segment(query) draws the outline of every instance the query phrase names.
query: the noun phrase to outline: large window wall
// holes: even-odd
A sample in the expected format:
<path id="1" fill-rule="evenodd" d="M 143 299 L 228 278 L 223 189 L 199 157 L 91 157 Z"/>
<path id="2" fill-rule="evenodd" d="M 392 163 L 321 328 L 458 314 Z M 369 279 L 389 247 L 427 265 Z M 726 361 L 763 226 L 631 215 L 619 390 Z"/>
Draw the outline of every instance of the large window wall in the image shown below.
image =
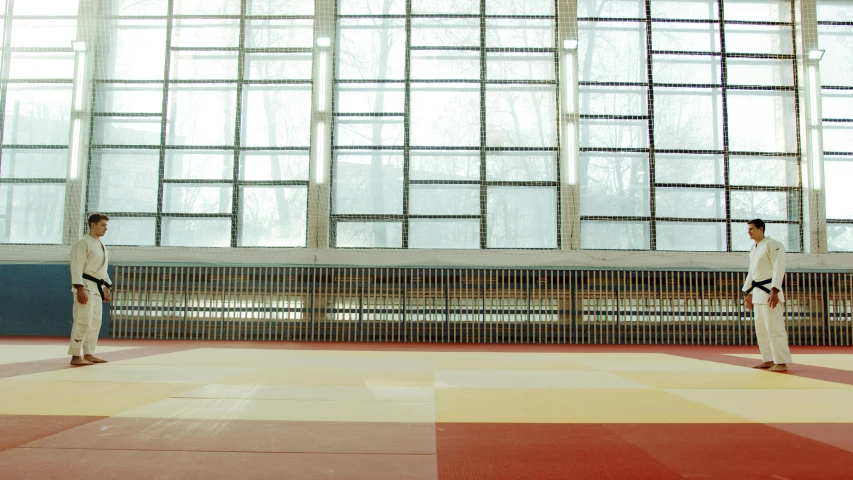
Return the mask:
<path id="1" fill-rule="evenodd" d="M 558 244 L 558 210 L 557 65 L 555 1 L 551 0 L 469 0 L 450 2 L 427 0 L 339 0 L 338 13 L 332 213 L 333 246 L 341 247 L 430 248 L 556 248 Z"/>
<path id="2" fill-rule="evenodd" d="M 106 2 L 108 24 L 100 43 L 101 57 L 95 73 L 94 113 L 88 210 L 105 212 L 112 217 L 113 244 L 210 247 L 275 246 L 305 247 L 312 87 L 313 3 L 284 1 L 174 0 L 141 2 L 131 1 Z"/>
<path id="3" fill-rule="evenodd" d="M 823 141 L 826 187 L 827 244 L 829 250 L 853 252 L 853 200 L 850 195 L 850 184 L 853 179 L 853 2 L 838 0 L 819 0 L 817 4 L 818 44 L 825 53 L 820 65 L 822 92 Z"/>
<path id="4" fill-rule="evenodd" d="M 307 247 L 414 249 L 568 249 L 579 224 L 581 249 L 731 252 L 749 248 L 744 223 L 754 217 L 766 219 L 769 234 L 783 241 L 790 251 L 853 251 L 853 201 L 846 183 L 853 173 L 853 1 L 817 0 L 817 23 L 805 17 L 826 54 L 818 63 L 808 63 L 794 27 L 799 4 L 788 0 L 578 0 L 576 7 L 552 0 L 87 0 L 3 0 L 0 61 L 0 244 L 64 244 L 74 239 L 87 211 L 111 215 L 111 234 L 104 239 L 114 245 L 172 247 Z M 821 110 L 816 128 L 811 122 L 805 64 L 819 67 Z M 800 133 L 801 122 L 815 128 L 822 143 L 822 177 L 812 180 L 810 137 Z M 812 196 L 826 218 L 811 219 Z"/>
<path id="5" fill-rule="evenodd" d="M 584 0 L 579 1 L 579 95 L 581 118 L 581 200 L 582 248 L 717 251 L 747 250 L 750 243 L 741 225 L 757 216 L 768 221 L 768 233 L 784 242 L 790 251 L 801 251 L 801 212 L 797 119 L 797 85 L 791 2 L 770 0 L 680 1 L 668 0 L 632 1 Z"/>
<path id="6" fill-rule="evenodd" d="M 63 224 L 72 109 L 72 85 L 75 69 L 75 58 L 71 43 L 77 36 L 78 0 L 53 0 L 38 2 L 23 0 L 0 2 L 3 8 L 2 79 L 0 83 L 0 204 L 0 243 L 59 244 L 63 241 Z"/>

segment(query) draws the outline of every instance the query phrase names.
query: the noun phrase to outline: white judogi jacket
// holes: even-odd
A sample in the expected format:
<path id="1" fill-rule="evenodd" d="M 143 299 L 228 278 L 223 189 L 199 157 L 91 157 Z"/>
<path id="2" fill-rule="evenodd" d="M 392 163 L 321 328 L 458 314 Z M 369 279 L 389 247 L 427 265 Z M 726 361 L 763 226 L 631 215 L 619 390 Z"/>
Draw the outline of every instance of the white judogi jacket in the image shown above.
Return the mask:
<path id="1" fill-rule="evenodd" d="M 758 244 L 754 244 L 749 253 L 749 269 L 742 290 L 747 293 L 754 280 L 758 282 L 770 279 L 770 283 L 763 286 L 769 291 L 776 287 L 779 291 L 778 295 L 780 303 L 785 301 L 782 286 L 785 273 L 785 252 L 783 244 L 777 240 L 765 236 Z M 754 304 L 768 304 L 770 295 L 759 287 L 755 287 L 752 291 Z"/>
<path id="2" fill-rule="evenodd" d="M 76 291 L 73 285 L 78 284 L 82 284 L 86 290 L 94 293 L 98 293 L 97 284 L 82 277 L 84 273 L 112 284 L 107 271 L 109 257 L 107 249 L 100 241 L 87 234 L 75 243 L 72 247 L 70 256 L 71 262 L 72 292 Z"/>

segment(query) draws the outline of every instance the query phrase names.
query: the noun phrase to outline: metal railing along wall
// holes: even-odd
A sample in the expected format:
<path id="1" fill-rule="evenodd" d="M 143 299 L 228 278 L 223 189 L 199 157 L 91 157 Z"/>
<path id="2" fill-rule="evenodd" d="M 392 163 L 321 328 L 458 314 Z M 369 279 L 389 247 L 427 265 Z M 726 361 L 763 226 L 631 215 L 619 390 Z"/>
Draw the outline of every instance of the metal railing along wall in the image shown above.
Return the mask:
<path id="1" fill-rule="evenodd" d="M 553 270 L 446 268 L 135 266 L 117 266 L 114 280 L 118 288 L 111 308 L 113 338 L 157 339 L 510 343 L 613 344 L 683 344 L 742 345 L 755 343 L 752 316 L 743 308 L 741 291 L 744 272 L 688 271 Z M 787 274 L 785 314 L 792 345 L 853 345 L 853 273 L 818 273 L 792 272 Z"/>

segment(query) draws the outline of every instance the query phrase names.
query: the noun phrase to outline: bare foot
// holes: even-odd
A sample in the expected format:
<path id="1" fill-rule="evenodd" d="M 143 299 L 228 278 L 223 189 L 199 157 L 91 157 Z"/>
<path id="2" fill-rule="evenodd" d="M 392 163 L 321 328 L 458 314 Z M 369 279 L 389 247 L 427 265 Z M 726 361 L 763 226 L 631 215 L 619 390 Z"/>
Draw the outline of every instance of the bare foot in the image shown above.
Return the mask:
<path id="1" fill-rule="evenodd" d="M 98 364 L 101 363 L 108 363 L 107 361 L 99 358 L 92 355 L 86 354 L 88 355 L 84 355 L 84 359 L 92 363 Z"/>
<path id="2" fill-rule="evenodd" d="M 786 364 L 777 364 L 768 369 L 768 372 L 787 372 L 788 369 Z"/>
<path id="3" fill-rule="evenodd" d="M 759 369 L 769 369 L 774 366 L 774 362 L 770 361 L 766 362 L 764 362 L 760 364 L 756 365 L 750 368 Z"/>
<path id="4" fill-rule="evenodd" d="M 70 365 L 75 366 L 84 366 L 93 365 L 93 362 L 90 361 L 83 358 L 79 356 L 72 356 L 72 358 L 70 362 Z"/>

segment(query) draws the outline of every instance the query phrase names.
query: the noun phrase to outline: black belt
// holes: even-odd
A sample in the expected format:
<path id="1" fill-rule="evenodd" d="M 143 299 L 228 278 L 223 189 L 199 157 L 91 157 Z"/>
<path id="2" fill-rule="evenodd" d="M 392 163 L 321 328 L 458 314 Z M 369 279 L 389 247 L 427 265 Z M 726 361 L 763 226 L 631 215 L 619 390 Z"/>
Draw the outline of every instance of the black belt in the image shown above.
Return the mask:
<path id="1" fill-rule="evenodd" d="M 772 283 L 772 279 L 768 279 L 760 282 L 753 281 L 751 286 L 746 293 L 749 295 L 755 287 L 764 291 L 769 294 L 772 292 L 764 286 Z"/>
<path id="2" fill-rule="evenodd" d="M 104 299 L 103 287 L 112 288 L 112 285 L 104 280 L 100 279 L 94 277 L 84 273 L 82 276 L 83 278 L 91 281 L 97 284 L 98 291 L 102 299 Z"/>

